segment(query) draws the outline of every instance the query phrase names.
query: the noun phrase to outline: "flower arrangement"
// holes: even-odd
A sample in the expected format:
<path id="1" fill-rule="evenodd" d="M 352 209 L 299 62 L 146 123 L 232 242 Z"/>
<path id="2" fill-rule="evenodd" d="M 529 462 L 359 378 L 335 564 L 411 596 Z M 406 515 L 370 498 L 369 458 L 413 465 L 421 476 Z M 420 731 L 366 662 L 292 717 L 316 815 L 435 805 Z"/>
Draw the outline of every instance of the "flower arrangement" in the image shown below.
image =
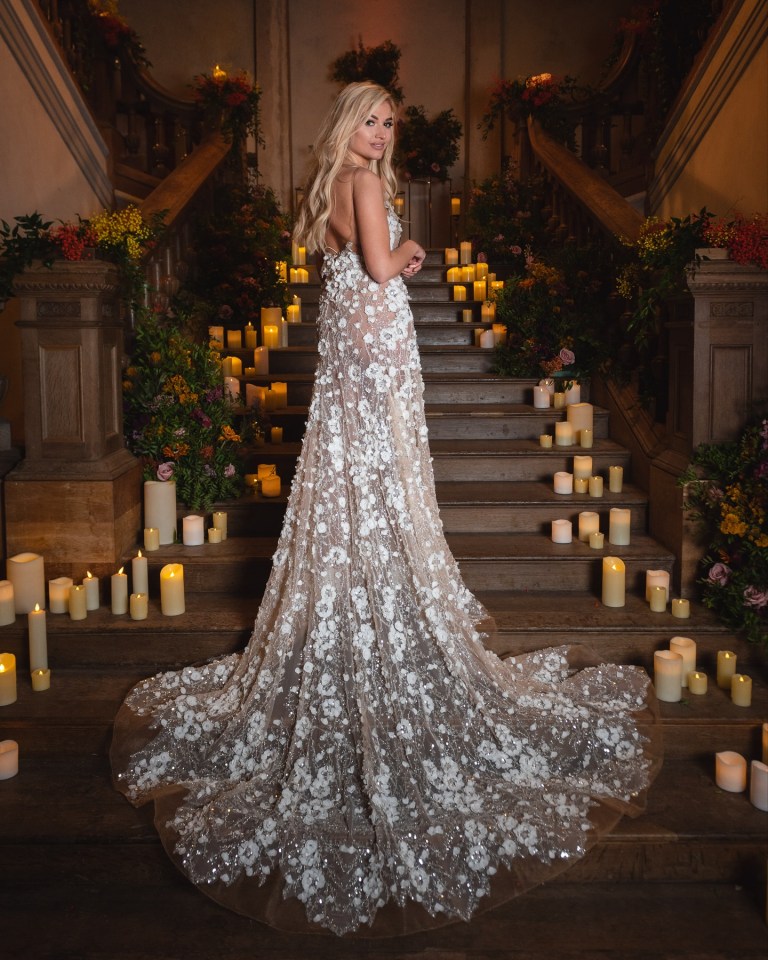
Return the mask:
<path id="1" fill-rule="evenodd" d="M 768 270 L 768 214 L 755 214 L 748 218 L 738 214 L 733 220 L 711 217 L 702 229 L 702 237 L 705 244 L 711 247 L 718 247 L 727 249 L 730 259 L 742 265 L 754 265 Z"/>
<path id="2" fill-rule="evenodd" d="M 131 28 L 125 19 L 119 13 L 117 0 L 88 0 L 87 6 L 104 44 L 111 53 L 124 52 L 136 63 L 145 67 L 152 66 L 146 55 L 146 51 L 136 31 Z"/>
<path id="3" fill-rule="evenodd" d="M 681 479 L 686 491 L 685 507 L 692 519 L 699 522 L 705 539 L 706 551 L 702 564 L 701 590 L 703 603 L 715 612 L 731 628 L 743 631 L 749 640 L 768 643 L 768 420 L 763 417 L 747 425 L 739 439 L 732 443 L 704 444 L 697 448 L 691 465 Z"/>
<path id="4" fill-rule="evenodd" d="M 422 105 L 413 105 L 406 108 L 404 115 L 397 123 L 396 161 L 403 171 L 407 180 L 418 178 L 444 180 L 448 178 L 448 170 L 459 157 L 459 141 L 462 135 L 462 125 L 451 109 L 442 111 L 430 119 Z"/>
<path id="5" fill-rule="evenodd" d="M 220 354 L 207 343 L 201 343 L 184 330 L 184 317 L 142 311 L 136 329 L 134 349 L 123 379 L 124 425 L 127 446 L 144 464 L 144 479 L 175 480 L 178 498 L 191 509 L 209 509 L 213 503 L 236 496 L 242 491 L 242 468 L 240 453 L 244 441 L 243 430 L 251 431 L 252 423 L 238 426 L 236 409 L 224 391 Z"/>
<path id="6" fill-rule="evenodd" d="M 261 91 L 258 85 L 253 83 L 244 70 L 230 77 L 221 67 L 216 66 L 210 75 L 203 73 L 193 77 L 193 95 L 207 121 L 213 126 L 219 127 L 223 134 L 236 146 L 242 145 L 248 135 L 253 135 L 259 144 L 263 144 L 260 132 L 259 115 L 259 106 Z"/>
<path id="7" fill-rule="evenodd" d="M 466 233 L 475 249 L 484 251 L 494 265 L 509 263 L 516 272 L 522 272 L 525 266 L 523 252 L 526 248 L 544 252 L 553 242 L 542 209 L 542 185 L 539 179 L 520 180 L 516 174 L 516 168 L 510 163 L 501 176 L 491 177 L 472 185 L 467 212 Z"/>
<path id="8" fill-rule="evenodd" d="M 331 80 L 344 84 L 368 80 L 376 83 L 388 90 L 396 104 L 402 103 L 404 93 L 399 85 L 399 64 L 401 51 L 390 39 L 375 47 L 365 47 L 361 37 L 357 48 L 347 52 L 335 60 L 331 67 Z"/>
<path id="9" fill-rule="evenodd" d="M 485 138 L 499 120 L 505 116 L 511 120 L 519 121 L 531 116 L 538 120 L 544 129 L 559 141 L 573 148 L 576 118 L 569 115 L 568 106 L 581 91 L 573 77 L 555 77 L 548 72 L 510 80 L 498 79 L 491 91 L 488 108 L 479 125 Z"/>

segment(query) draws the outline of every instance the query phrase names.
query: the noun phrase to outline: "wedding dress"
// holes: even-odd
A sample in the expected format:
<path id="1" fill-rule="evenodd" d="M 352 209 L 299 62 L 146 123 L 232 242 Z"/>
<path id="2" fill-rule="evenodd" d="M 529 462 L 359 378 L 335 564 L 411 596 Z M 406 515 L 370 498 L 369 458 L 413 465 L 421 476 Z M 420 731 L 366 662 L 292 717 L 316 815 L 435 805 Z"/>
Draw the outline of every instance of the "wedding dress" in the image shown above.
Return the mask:
<path id="1" fill-rule="evenodd" d="M 367 936 L 400 933 L 456 920 L 528 888 L 572 863 L 625 813 L 637 812 L 658 765 L 653 746 L 653 695 L 644 671 L 630 666 L 596 665 L 579 670 L 579 650 L 560 647 L 502 661 L 483 647 L 494 622 L 465 585 L 444 538 L 434 492 L 418 351 L 405 284 L 400 278 L 377 285 L 350 246 L 325 255 L 319 326 L 319 363 L 307 427 L 273 566 L 250 641 L 243 652 L 148 679 L 131 690 L 116 720 L 112 756 L 116 785 L 135 805 L 154 799 L 156 826 L 171 858 L 198 888 L 232 909 L 287 929 L 324 929 Z M 399 241 L 400 222 L 388 209 L 391 244 Z"/>

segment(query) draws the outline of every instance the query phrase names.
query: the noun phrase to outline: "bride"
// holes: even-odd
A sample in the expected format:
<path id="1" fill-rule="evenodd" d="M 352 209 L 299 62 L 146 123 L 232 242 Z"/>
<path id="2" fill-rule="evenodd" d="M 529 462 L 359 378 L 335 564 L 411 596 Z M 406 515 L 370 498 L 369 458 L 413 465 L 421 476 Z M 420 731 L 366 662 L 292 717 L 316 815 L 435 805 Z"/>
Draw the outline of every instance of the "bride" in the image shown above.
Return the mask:
<path id="1" fill-rule="evenodd" d="M 302 448 L 274 561 L 250 641 L 243 652 L 151 678 L 133 688 L 116 718 L 112 757 L 116 785 L 135 805 L 154 800 L 156 826 L 171 858 L 198 888 L 231 909 L 293 931 L 304 928 L 370 936 L 396 934 L 461 919 L 539 883 L 572 863 L 625 813 L 637 813 L 658 765 L 651 748 L 654 697 L 644 672 L 634 667 L 587 663 L 580 649 L 558 647 L 502 661 L 485 649 L 494 621 L 465 585 L 442 533 L 431 470 L 418 350 L 405 282 L 420 270 L 426 251 L 411 239 L 400 243 L 400 224 L 392 209 L 394 105 L 386 90 L 371 83 L 355 83 L 342 90 L 321 127 L 294 239 L 322 256 L 318 370 Z"/>

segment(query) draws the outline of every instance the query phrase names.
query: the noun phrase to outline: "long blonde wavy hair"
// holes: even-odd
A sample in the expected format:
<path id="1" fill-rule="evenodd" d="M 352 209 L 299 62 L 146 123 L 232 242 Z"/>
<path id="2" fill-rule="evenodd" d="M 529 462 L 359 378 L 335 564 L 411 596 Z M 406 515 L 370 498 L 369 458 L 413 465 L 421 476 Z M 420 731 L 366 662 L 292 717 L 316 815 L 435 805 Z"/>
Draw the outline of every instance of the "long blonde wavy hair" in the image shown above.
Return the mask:
<path id="1" fill-rule="evenodd" d="M 379 103 L 386 100 L 395 115 L 395 103 L 386 89 L 372 82 L 364 81 L 349 84 L 341 91 L 321 125 L 313 145 L 312 164 L 304 188 L 304 197 L 299 210 L 293 233 L 294 242 L 306 247 L 308 254 L 324 250 L 326 232 L 333 206 L 333 185 L 346 159 L 349 142 L 354 133 Z M 381 178 L 386 195 L 393 198 L 398 190 L 392 160 L 394 141 L 394 135 L 381 158 L 369 161 L 369 168 Z"/>

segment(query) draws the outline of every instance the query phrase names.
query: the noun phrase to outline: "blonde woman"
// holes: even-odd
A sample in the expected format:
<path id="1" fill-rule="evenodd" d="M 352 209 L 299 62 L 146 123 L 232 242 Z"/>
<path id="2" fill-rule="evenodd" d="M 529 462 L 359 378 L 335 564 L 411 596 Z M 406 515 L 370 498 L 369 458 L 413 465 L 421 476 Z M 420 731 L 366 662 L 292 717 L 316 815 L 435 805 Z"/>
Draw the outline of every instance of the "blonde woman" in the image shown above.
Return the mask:
<path id="1" fill-rule="evenodd" d="M 249 643 L 244 652 L 148 680 L 131 691 L 118 717 L 112 754 L 117 786 L 135 803 L 155 800 L 157 827 L 171 857 L 200 889 L 230 908 L 294 932 L 306 928 L 367 936 L 398 934 L 461 919 L 539 882 L 575 860 L 625 812 L 637 812 L 655 768 L 640 721 L 647 718 L 648 679 L 641 669 L 605 665 L 575 673 L 573 651 L 560 647 L 502 662 L 484 647 L 493 621 L 465 585 L 444 538 L 435 497 L 413 320 L 403 279 L 419 272 L 426 252 L 415 241 L 400 242 L 400 224 L 391 207 L 394 106 L 385 90 L 364 82 L 343 90 L 320 131 L 295 238 L 321 256 L 322 291 L 318 319 L 319 365 L 305 434 L 273 567 Z"/>

